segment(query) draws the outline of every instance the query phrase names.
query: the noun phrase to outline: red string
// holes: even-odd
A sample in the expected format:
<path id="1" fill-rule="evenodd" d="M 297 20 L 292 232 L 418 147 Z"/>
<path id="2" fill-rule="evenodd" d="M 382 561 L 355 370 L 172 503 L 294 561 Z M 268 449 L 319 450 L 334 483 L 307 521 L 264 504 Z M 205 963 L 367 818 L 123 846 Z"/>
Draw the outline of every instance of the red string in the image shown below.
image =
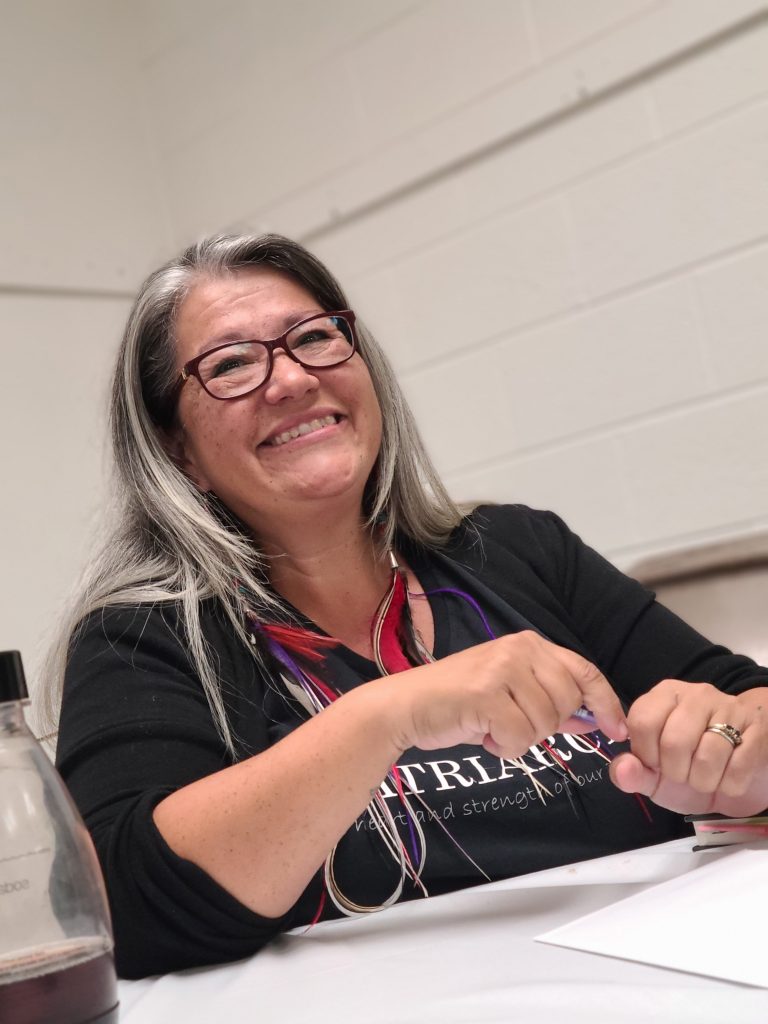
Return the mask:
<path id="1" fill-rule="evenodd" d="M 555 749 L 542 739 L 540 744 L 550 755 L 556 762 L 568 775 L 572 775 L 572 774 L 563 758 L 557 753 Z"/>
<path id="2" fill-rule="evenodd" d="M 643 796 L 638 793 L 633 793 L 633 795 L 640 806 L 642 811 L 648 822 L 653 823 L 653 819 L 649 808 Z M 600 750 L 601 746 L 597 743 L 587 734 L 584 734 L 580 737 L 596 750 Z M 603 748 L 603 753 L 612 761 L 612 753 L 610 756 L 608 751 Z"/>
<path id="3" fill-rule="evenodd" d="M 405 804 L 406 800 L 399 769 L 397 764 L 392 764 L 391 769 L 393 774 L 393 778 L 397 792 L 402 802 Z"/>
<path id="4" fill-rule="evenodd" d="M 318 923 L 322 915 L 326 901 L 326 890 L 323 882 L 323 888 L 321 892 L 321 895 L 317 910 L 307 929 L 308 930 Z"/>
<path id="5" fill-rule="evenodd" d="M 317 677 L 305 670 L 304 671 L 306 675 L 320 692 L 325 696 L 329 703 L 331 703 L 337 699 L 340 695 L 339 693 L 331 688 Z"/>
<path id="6" fill-rule="evenodd" d="M 650 811 L 644 798 L 641 794 L 637 793 L 633 793 L 633 795 L 639 804 L 648 822 L 653 823 L 653 819 Z"/>

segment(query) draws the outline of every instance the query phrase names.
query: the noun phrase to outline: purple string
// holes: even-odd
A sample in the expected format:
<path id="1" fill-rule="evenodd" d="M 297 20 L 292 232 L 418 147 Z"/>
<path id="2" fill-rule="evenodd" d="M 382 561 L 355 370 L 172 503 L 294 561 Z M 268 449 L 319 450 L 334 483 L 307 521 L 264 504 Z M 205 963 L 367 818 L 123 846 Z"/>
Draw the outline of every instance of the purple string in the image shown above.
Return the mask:
<path id="1" fill-rule="evenodd" d="M 414 829 L 411 814 L 407 802 L 404 807 L 408 826 L 412 850 L 414 867 L 418 866 L 419 856 L 419 850 Z M 395 765 L 393 770 L 397 771 L 397 765 Z"/>
<path id="2" fill-rule="evenodd" d="M 424 593 L 426 597 L 438 594 L 448 594 L 459 597 L 467 601 L 474 609 L 479 616 L 482 622 L 488 637 L 492 640 L 496 638 L 482 609 L 476 600 L 470 595 L 458 589 L 450 588 L 441 588 Z M 412 595 L 416 597 L 422 595 Z"/>
<path id="3" fill-rule="evenodd" d="M 308 682 L 307 677 L 300 667 L 280 644 L 262 630 L 259 630 L 266 639 L 267 647 L 270 652 L 294 677 L 298 683 L 306 690 Z M 312 691 L 315 692 L 316 687 L 312 687 Z"/>

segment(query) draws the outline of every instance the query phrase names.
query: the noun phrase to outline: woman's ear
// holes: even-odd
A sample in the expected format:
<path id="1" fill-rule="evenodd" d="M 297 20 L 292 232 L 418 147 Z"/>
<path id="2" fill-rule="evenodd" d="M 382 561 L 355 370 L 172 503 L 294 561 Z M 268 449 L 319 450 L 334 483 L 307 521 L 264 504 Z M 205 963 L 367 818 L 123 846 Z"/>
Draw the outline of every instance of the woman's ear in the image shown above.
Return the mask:
<path id="1" fill-rule="evenodd" d="M 203 493 L 209 492 L 211 488 L 207 479 L 200 471 L 193 456 L 189 453 L 183 427 L 177 423 L 170 428 L 162 432 L 162 443 L 168 455 L 180 471 Z"/>

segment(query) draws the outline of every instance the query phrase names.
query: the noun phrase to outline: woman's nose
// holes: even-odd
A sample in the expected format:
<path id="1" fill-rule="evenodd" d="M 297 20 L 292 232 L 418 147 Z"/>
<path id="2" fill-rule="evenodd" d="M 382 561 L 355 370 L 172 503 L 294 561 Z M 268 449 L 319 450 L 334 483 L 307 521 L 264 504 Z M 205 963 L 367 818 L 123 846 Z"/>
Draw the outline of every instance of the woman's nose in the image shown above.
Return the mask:
<path id="1" fill-rule="evenodd" d="M 276 402 L 285 397 L 300 397 L 318 387 L 318 378 L 282 350 L 274 351 L 272 371 L 264 390 L 265 398 L 269 401 Z"/>

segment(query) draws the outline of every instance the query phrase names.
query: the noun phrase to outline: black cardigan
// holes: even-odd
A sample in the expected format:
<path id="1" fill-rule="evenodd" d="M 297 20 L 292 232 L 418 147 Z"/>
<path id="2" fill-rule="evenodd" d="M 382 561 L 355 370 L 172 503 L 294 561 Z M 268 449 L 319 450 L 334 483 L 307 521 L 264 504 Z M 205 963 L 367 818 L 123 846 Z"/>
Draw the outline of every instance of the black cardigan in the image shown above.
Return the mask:
<path id="1" fill-rule="evenodd" d="M 233 960 L 253 953 L 281 931 L 312 919 L 322 888 L 317 877 L 293 909 L 281 919 L 267 919 L 249 911 L 196 866 L 172 853 L 153 823 L 152 808 L 170 792 L 231 764 L 186 651 L 176 606 L 113 607 L 90 615 L 73 643 L 64 686 L 57 763 L 92 834 L 105 876 L 113 917 L 119 974 L 132 977 Z M 473 513 L 441 553 L 423 551 L 403 541 L 402 547 L 412 567 L 454 572 L 465 590 L 493 594 L 509 613 L 508 631 L 523 619 L 554 642 L 583 654 L 601 668 L 627 706 L 662 678 L 712 682 L 730 694 L 768 683 L 768 671 L 707 641 L 655 601 L 652 593 L 622 574 L 579 540 L 557 516 L 517 506 L 485 506 Z M 465 829 L 476 808 L 487 812 L 487 831 L 477 840 L 487 851 L 492 877 L 511 875 L 682 835 L 679 818 L 653 807 L 654 825 L 646 824 L 631 797 L 614 790 L 603 771 L 581 814 L 562 798 L 556 815 L 539 807 L 522 822 L 518 807 L 495 813 L 513 791 L 522 793 L 526 779 L 504 778 L 494 787 L 477 775 L 477 747 L 441 752 L 406 752 L 400 763 L 409 764 L 419 757 L 419 779 L 430 765 L 461 765 L 461 779 L 438 787 L 440 813 L 455 815 L 455 829 Z M 202 608 L 204 633 L 216 656 L 227 710 L 240 758 L 262 751 L 283 732 L 301 721 L 285 707 L 212 601 Z M 473 884 L 484 879 L 455 865 L 436 838 L 431 893 Z M 374 853 L 362 868 L 359 843 L 370 842 L 359 822 L 349 831 L 349 860 L 374 876 L 381 867 Z M 587 755 L 563 746 L 583 776 L 594 765 Z M 553 775 L 540 776 L 553 793 Z M 343 679 L 343 689 L 363 680 Z M 329 903 L 323 916 L 336 916 Z"/>

